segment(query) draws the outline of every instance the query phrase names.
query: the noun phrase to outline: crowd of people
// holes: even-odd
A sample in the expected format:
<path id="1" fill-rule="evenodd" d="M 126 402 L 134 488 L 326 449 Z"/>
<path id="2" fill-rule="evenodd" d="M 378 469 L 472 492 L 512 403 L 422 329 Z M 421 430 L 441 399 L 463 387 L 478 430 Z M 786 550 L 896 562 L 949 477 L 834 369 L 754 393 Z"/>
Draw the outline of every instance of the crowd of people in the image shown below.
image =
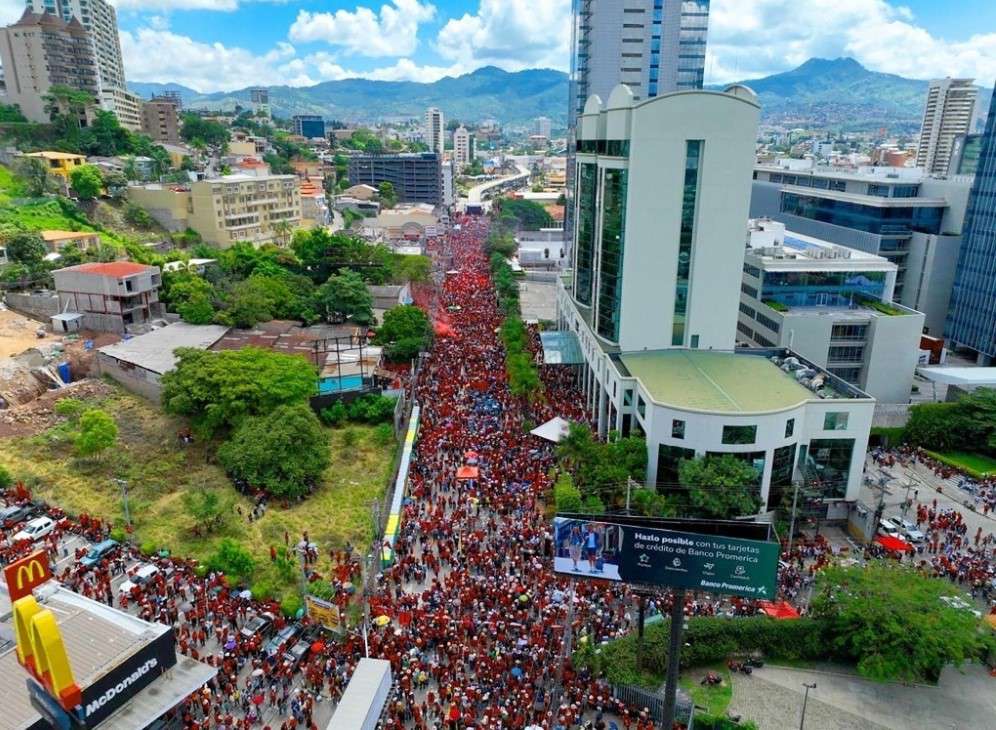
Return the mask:
<path id="1" fill-rule="evenodd" d="M 570 579 L 553 573 L 550 524 L 541 504 L 555 461 L 552 445 L 528 433 L 526 426 L 555 416 L 587 421 L 584 401 L 570 368 L 541 367 L 544 398 L 531 403 L 511 395 L 506 383 L 504 353 L 498 333 L 502 319 L 483 246 L 489 227 L 485 218 L 461 217 L 449 236 L 431 240 L 430 253 L 450 269 L 438 290 L 419 290 L 419 298 L 440 325 L 430 355 L 421 363 L 412 389 L 422 413 L 394 562 L 376 576 L 369 615 L 390 619 L 365 636 L 355 629 L 334 640 L 324 639 L 303 619 L 298 636 L 312 642 L 301 660 L 268 649 L 263 634 L 243 630 L 254 617 L 267 616 L 277 631 L 286 623 L 276 604 L 257 601 L 218 574 L 198 572 L 195 563 L 168 557 L 141 556 L 129 545 L 88 568 L 76 559 L 57 574 L 73 590 L 176 628 L 178 651 L 218 668 L 218 676 L 179 708 L 184 726 L 196 730 L 289 730 L 315 727 L 315 706 L 338 701 L 359 659 L 366 654 L 390 660 L 396 683 L 384 716 L 384 729 L 571 730 L 588 721 L 592 727 L 646 730 L 654 726 L 646 710 L 621 704 L 604 681 L 573 665 L 564 647 L 600 643 L 627 634 L 635 625 L 638 600 L 623 583 Z M 916 518 L 929 537 L 920 565 L 980 593 L 993 583 L 993 535 L 969 534 L 959 513 L 919 504 Z M 817 535 L 783 553 L 779 573 L 779 597 L 797 602 L 832 555 L 829 543 Z M 351 549 L 331 551 L 327 575 L 342 609 L 352 600 L 345 586 L 359 579 L 359 563 Z M 757 602 L 692 593 L 686 604 L 687 615 L 754 615 Z M 63 518 L 44 544 L 54 561 L 61 558 L 60 537 L 72 531 L 94 542 L 107 538 L 109 526 L 85 515 L 74 521 Z M 139 563 L 159 568 L 143 585 L 113 594 L 114 579 L 133 575 Z M 11 562 L 31 548 L 0 537 L 0 561 Z M 671 597 L 663 592 L 649 599 L 650 613 L 669 611 Z M 301 535 L 310 568 L 318 575 L 319 550 Z M 876 460 L 919 459 L 918 453 L 880 453 Z M 529 349 L 538 354 L 540 341 L 533 327 Z"/>

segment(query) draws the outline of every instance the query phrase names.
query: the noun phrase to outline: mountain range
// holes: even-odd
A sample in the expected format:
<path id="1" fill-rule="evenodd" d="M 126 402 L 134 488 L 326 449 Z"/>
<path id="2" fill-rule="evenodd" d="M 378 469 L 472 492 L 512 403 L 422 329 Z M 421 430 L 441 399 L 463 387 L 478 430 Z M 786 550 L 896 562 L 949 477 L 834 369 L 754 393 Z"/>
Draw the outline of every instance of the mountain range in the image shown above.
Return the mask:
<path id="1" fill-rule="evenodd" d="M 392 82 L 357 79 L 324 82 L 310 87 L 270 86 L 270 102 L 275 115 L 316 114 L 346 122 L 360 122 L 421 117 L 426 107 L 441 107 L 447 118 L 475 122 L 491 117 L 505 124 L 522 125 L 539 116 L 549 117 L 556 128 L 566 125 L 568 75 L 547 68 L 510 72 L 489 66 L 458 77 L 446 77 L 431 83 L 404 81 Z M 861 132 L 885 127 L 894 133 L 918 131 L 928 82 L 868 70 L 853 58 L 813 59 L 790 71 L 740 82 L 757 91 L 762 105 L 763 123 L 794 127 L 817 127 Z M 187 107 L 195 109 L 232 109 L 237 104 L 247 105 L 249 89 L 205 94 L 176 83 L 163 84 L 132 82 L 128 85 L 134 92 L 146 97 L 168 89 L 178 91 Z M 990 104 L 992 89 L 980 89 L 980 109 L 983 113 Z"/>

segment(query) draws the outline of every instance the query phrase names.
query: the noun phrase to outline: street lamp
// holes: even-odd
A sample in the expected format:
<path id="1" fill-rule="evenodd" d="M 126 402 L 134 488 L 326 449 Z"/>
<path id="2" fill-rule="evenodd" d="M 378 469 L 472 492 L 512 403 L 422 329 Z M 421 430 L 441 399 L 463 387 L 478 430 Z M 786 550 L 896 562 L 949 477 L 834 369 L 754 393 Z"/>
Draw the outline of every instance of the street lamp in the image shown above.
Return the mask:
<path id="1" fill-rule="evenodd" d="M 809 690 L 817 688 L 817 684 L 814 682 L 812 683 L 802 683 L 805 690 L 804 700 L 800 722 L 799 729 L 804 730 L 804 724 Z"/>

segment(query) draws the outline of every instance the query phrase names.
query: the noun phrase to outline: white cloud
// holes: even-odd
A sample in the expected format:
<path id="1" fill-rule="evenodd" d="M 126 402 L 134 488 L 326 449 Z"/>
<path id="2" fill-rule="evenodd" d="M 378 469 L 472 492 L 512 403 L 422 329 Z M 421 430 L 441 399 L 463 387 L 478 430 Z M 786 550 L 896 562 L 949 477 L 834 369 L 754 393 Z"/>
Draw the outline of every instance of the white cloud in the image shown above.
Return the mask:
<path id="1" fill-rule="evenodd" d="M 15 22 L 23 15 L 25 8 L 25 3 L 18 0 L 0 0 L 0 25 L 7 25 Z"/>
<path id="2" fill-rule="evenodd" d="M 992 84 L 996 76 L 996 33 L 978 34 L 962 41 L 950 41 L 934 36 L 917 23 L 915 16 L 908 8 L 894 6 L 884 0 L 713 0 L 711 6 L 706 75 L 708 80 L 720 82 L 757 77 L 792 68 L 813 57 L 852 56 L 870 69 L 916 78 L 930 78 L 950 75 L 976 78 L 981 84 Z"/>
<path id="3" fill-rule="evenodd" d="M 420 23 L 434 19 L 436 10 L 432 4 L 423 4 L 416 0 L 391 0 L 391 4 L 384 4 L 376 14 L 371 8 L 360 6 L 353 12 L 343 9 L 332 12 L 312 12 L 301 10 L 289 31 L 289 37 L 297 43 L 322 42 L 342 47 L 351 53 L 373 57 L 407 56 L 415 52 L 418 44 L 417 34 Z"/>
<path id="4" fill-rule="evenodd" d="M 109 0 L 118 10 L 127 10 L 146 11 L 151 10 L 163 12 L 173 10 L 196 10 L 233 11 L 239 8 L 239 0 Z"/>
<path id="5" fill-rule="evenodd" d="M 128 77 L 137 81 L 178 82 L 204 92 L 244 88 L 253 84 L 302 86 L 314 84 L 318 81 L 309 74 L 308 64 L 296 57 L 296 50 L 290 43 L 282 42 L 265 54 L 257 55 L 245 49 L 226 46 L 220 43 L 206 44 L 169 31 L 142 28 L 134 32 L 121 31 L 122 50 Z"/>
<path id="6" fill-rule="evenodd" d="M 459 18 L 449 20 L 439 32 L 435 46 L 441 56 L 468 71 L 484 65 L 494 65 L 510 70 L 538 67 L 546 67 L 567 70 L 570 64 L 571 0 L 481 0 L 476 14 L 466 14 Z"/>

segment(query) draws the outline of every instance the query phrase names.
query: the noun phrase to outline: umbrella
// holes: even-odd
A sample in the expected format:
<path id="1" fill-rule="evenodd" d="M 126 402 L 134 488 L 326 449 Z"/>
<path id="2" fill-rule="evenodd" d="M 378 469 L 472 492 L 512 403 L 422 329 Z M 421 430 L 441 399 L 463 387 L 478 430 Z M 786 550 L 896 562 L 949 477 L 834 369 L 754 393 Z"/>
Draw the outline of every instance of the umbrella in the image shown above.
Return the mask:
<path id="1" fill-rule="evenodd" d="M 251 590 L 246 589 L 248 590 L 244 590 L 239 593 L 239 598 L 246 599 L 250 599 L 252 598 L 252 594 Z"/>
<path id="2" fill-rule="evenodd" d="M 236 647 L 236 641 L 230 638 L 224 645 L 224 649 L 228 651 L 234 650 Z"/>
<path id="3" fill-rule="evenodd" d="M 253 671 L 251 676 L 256 677 L 261 676 L 265 673 L 264 672 L 262 668 L 258 668 Z"/>
<path id="4" fill-rule="evenodd" d="M 517 678 L 521 678 L 523 674 L 523 670 L 517 666 L 512 668 L 511 673 L 513 677 Z"/>
<path id="5" fill-rule="evenodd" d="M 187 612 L 193 609 L 193 605 L 190 601 L 186 601 L 180 604 L 179 609 L 182 612 Z"/>
<path id="6" fill-rule="evenodd" d="M 261 694 L 255 694 L 252 699 L 253 704 L 257 705 L 257 706 L 262 704 L 264 700 L 264 696 Z"/>
<path id="7" fill-rule="evenodd" d="M 311 645 L 311 649 L 312 653 L 320 653 L 326 649 L 324 642 L 316 641 Z"/>
<path id="8" fill-rule="evenodd" d="M 382 627 L 390 624 L 391 620 L 387 615 L 381 615 L 374 618 L 373 623 L 377 626 Z"/>

